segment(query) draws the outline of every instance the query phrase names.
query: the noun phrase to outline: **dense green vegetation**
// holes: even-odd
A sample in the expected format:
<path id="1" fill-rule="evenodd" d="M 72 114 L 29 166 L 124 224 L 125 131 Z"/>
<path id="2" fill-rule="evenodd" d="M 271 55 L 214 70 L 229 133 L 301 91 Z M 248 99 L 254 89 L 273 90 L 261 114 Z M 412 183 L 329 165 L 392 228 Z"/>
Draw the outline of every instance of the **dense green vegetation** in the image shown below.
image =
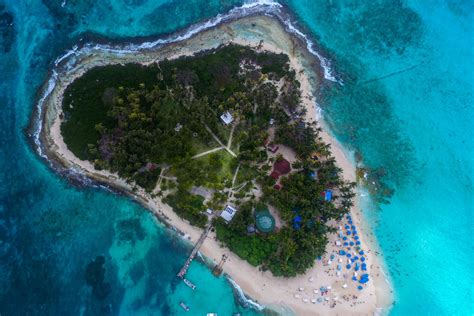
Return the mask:
<path id="1" fill-rule="evenodd" d="M 67 123 L 61 126 L 63 136 L 70 150 L 78 157 L 82 159 L 89 159 L 87 145 L 96 143 L 100 136 L 99 132 L 95 130 L 95 125 L 101 123 L 108 127 L 113 126 L 113 122 L 107 115 L 114 97 L 116 96 L 118 87 L 124 87 L 137 88 L 139 83 L 143 83 L 150 86 L 156 82 L 157 68 L 153 66 L 149 67 L 145 67 L 137 64 L 126 64 L 128 65 L 106 66 L 92 69 L 86 73 L 79 79 L 69 86 L 64 94 L 63 107 Z"/>
<path id="2" fill-rule="evenodd" d="M 218 238 L 238 255 L 252 264 L 270 270 L 277 276 L 292 276 L 305 271 L 324 250 L 327 242 L 328 221 L 342 217 L 352 205 L 352 184 L 341 181 L 340 170 L 319 136 L 319 129 L 312 123 L 303 122 L 305 111 L 301 104 L 300 87 L 286 55 L 258 52 L 247 47 L 228 45 L 190 57 L 162 61 L 158 64 L 147 67 L 135 65 L 96 67 L 71 84 L 66 90 L 63 105 L 65 116 L 61 127 L 64 139 L 70 150 L 80 158 L 92 161 L 96 169 L 106 169 L 117 173 L 136 187 L 163 198 L 179 216 L 200 227 L 205 227 L 209 220 L 205 212 L 207 207 L 219 212 L 227 203 L 235 204 L 239 210 L 230 224 L 219 217 L 213 219 Z M 274 188 L 275 180 L 269 177 L 274 161 L 282 161 L 283 157 L 270 157 L 265 145 L 268 140 L 290 147 L 296 154 L 297 162 L 293 163 L 292 172 L 278 180 L 281 188 Z M 268 234 L 248 232 L 248 228 L 255 224 L 254 210 L 259 205 L 271 205 L 278 210 L 282 226 Z M 219 118 L 227 110 L 233 115 L 233 123 L 225 126 Z M 333 190 L 333 201 L 325 201 L 322 194 L 329 189 Z M 295 217 L 299 218 L 298 226 L 292 225 Z"/>

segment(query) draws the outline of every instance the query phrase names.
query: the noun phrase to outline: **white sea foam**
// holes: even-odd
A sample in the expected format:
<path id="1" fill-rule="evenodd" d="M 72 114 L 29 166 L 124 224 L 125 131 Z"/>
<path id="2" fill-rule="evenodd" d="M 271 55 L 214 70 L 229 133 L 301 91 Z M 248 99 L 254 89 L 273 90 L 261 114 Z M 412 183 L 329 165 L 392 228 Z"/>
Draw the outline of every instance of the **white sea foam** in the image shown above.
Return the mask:
<path id="1" fill-rule="evenodd" d="M 144 50 L 156 48 L 166 44 L 178 42 L 188 39 L 198 33 L 216 26 L 222 23 L 236 18 L 258 14 L 264 14 L 278 18 L 286 27 L 287 31 L 293 34 L 305 42 L 308 51 L 318 59 L 323 70 L 325 79 L 342 84 L 342 81 L 336 78 L 331 67 L 330 61 L 321 55 L 316 49 L 314 44 L 309 37 L 296 27 L 292 20 L 282 13 L 283 6 L 277 2 L 269 0 L 253 0 L 245 2 L 242 6 L 233 8 L 227 13 L 223 14 L 219 14 L 215 17 L 201 23 L 192 25 L 183 33 L 165 38 L 144 42 L 140 44 L 113 45 L 105 44 L 86 44 L 78 51 L 77 46 L 67 52 L 62 56 L 56 59 L 55 64 L 57 66 L 62 61 L 73 55 L 89 54 L 95 51 L 100 51 L 118 54 L 124 54 L 133 53 L 140 50 Z"/>
<path id="2" fill-rule="evenodd" d="M 58 73 L 53 68 L 50 78 L 46 87 L 42 95 L 37 104 L 37 117 L 35 121 L 35 130 L 33 134 L 33 140 L 37 147 L 38 152 L 40 156 L 47 159 L 46 155 L 43 153 L 40 140 L 40 134 L 42 130 L 42 122 L 44 106 L 44 103 L 46 99 L 51 93 L 55 89 Z"/>
<path id="3" fill-rule="evenodd" d="M 226 276 L 226 277 L 231 284 L 235 289 L 240 299 L 244 305 L 252 308 L 259 311 L 262 311 L 265 307 L 252 300 L 251 299 L 246 297 L 243 291 L 237 283 L 231 278 L 227 275 Z"/>

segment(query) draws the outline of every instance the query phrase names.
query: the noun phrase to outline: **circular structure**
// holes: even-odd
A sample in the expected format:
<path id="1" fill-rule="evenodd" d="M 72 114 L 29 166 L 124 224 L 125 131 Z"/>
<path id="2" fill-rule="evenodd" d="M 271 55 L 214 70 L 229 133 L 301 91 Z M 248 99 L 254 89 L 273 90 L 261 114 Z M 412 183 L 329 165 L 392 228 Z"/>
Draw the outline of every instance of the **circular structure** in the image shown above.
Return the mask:
<path id="1" fill-rule="evenodd" d="M 274 230 L 275 226 L 275 220 L 274 218 L 267 209 L 262 209 L 264 210 L 256 210 L 255 213 L 255 217 L 257 229 L 262 232 L 267 233 L 271 232 Z"/>

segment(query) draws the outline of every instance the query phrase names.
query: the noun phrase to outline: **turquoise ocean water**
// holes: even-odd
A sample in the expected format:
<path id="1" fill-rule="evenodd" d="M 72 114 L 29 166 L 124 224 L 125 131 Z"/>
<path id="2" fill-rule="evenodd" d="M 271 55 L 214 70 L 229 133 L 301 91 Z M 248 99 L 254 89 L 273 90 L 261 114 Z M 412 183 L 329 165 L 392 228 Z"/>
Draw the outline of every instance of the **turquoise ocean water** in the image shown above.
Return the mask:
<path id="1" fill-rule="evenodd" d="M 473 180 L 474 173 L 473 36 L 474 5 L 472 1 L 331 1 L 289 0 L 284 2 L 294 17 L 294 22 L 312 38 L 329 59 L 334 73 L 343 85 L 328 82 L 321 92 L 321 106 L 332 131 L 349 149 L 359 151 L 370 168 L 383 168 L 385 184 L 396 191 L 388 204 L 366 208 L 365 212 L 375 230 L 395 287 L 395 305 L 391 311 L 391 315 L 470 315 L 474 313 L 473 300 Z M 163 35 L 227 12 L 243 2 L 226 0 L 163 1 L 149 0 L 66 1 L 63 8 L 60 0 L 0 1 L 0 315 L 106 314 L 173 315 L 184 314 L 177 303 L 181 300 L 187 301 L 196 316 L 212 310 L 226 316 L 236 312 L 251 315 L 257 312 L 239 305 L 226 278 L 215 279 L 203 264 L 193 263 L 189 276 L 200 287 L 194 294 L 173 276 L 185 259 L 187 247 L 173 233 L 162 226 L 144 209 L 128 199 L 98 188 L 72 186 L 39 158 L 25 133 L 40 87 L 56 59 L 79 41 L 87 41 Z M 91 264 L 97 257 L 104 258 L 103 266 Z"/>

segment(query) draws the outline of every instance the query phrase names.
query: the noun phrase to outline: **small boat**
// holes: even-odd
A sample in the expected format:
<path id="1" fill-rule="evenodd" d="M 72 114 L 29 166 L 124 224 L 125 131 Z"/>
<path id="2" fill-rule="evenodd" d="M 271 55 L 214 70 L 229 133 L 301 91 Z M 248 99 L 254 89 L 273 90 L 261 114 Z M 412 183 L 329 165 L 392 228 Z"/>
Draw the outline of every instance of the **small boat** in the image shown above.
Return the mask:
<path id="1" fill-rule="evenodd" d="M 192 289 L 195 290 L 196 287 L 192 282 L 185 278 L 183 278 L 183 282 Z"/>
<path id="2" fill-rule="evenodd" d="M 185 303 L 181 301 L 179 304 L 185 311 L 189 311 L 190 309 Z"/>

